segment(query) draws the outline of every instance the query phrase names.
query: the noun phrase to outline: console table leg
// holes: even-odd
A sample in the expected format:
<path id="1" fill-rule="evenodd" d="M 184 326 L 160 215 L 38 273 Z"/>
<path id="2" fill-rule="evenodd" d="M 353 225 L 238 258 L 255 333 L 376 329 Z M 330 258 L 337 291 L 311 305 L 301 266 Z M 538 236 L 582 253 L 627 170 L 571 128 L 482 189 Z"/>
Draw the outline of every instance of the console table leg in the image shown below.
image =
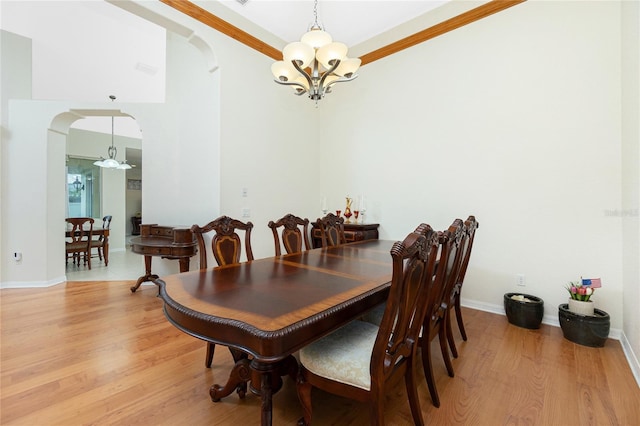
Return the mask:
<path id="1" fill-rule="evenodd" d="M 136 284 L 130 288 L 131 292 L 134 293 L 140 286 L 144 282 L 148 281 L 152 281 L 155 279 L 159 278 L 159 276 L 151 273 L 152 256 L 148 256 L 144 255 L 145 267 L 145 275 L 141 277 L 137 280 Z"/>
<path id="2" fill-rule="evenodd" d="M 189 271 L 190 258 L 188 257 L 186 258 L 180 258 L 179 261 L 180 273 L 187 272 Z"/>

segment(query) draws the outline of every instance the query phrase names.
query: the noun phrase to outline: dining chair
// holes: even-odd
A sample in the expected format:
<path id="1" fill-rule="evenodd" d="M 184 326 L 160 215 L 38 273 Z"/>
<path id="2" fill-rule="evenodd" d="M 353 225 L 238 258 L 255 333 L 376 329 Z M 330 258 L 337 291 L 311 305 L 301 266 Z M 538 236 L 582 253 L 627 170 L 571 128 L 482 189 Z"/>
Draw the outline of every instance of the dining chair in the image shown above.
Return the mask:
<path id="1" fill-rule="evenodd" d="M 72 257 L 74 264 L 80 265 L 80 259 L 82 256 L 84 264 L 88 264 L 88 269 L 91 270 L 91 243 L 93 232 L 94 219 L 86 217 L 65 218 L 67 227 L 71 229 L 65 242 L 66 256 L 67 263 L 70 255 Z"/>
<path id="2" fill-rule="evenodd" d="M 312 419 L 311 391 L 314 387 L 340 396 L 369 403 L 370 425 L 384 425 L 384 400 L 396 390 L 392 388 L 403 375 L 414 424 L 424 425 L 416 384 L 418 337 L 430 292 L 439 244 L 437 232 L 431 230 L 426 236 L 413 232 L 403 240 L 395 243 L 390 251 L 393 263 L 390 290 L 382 320 L 379 326 L 360 320 L 353 321 L 324 337 L 299 350 L 300 366 L 296 389 L 303 409 L 303 416 L 297 424 L 310 426 Z"/>
<path id="3" fill-rule="evenodd" d="M 466 341 L 467 337 L 463 321 L 461 309 L 461 300 L 460 302 L 462 288 L 472 249 L 476 230 L 480 226 L 474 215 L 470 215 L 464 223 L 463 233 L 461 261 L 459 267 L 448 305 L 449 310 L 454 309 L 459 330 L 463 340 Z M 451 323 L 451 314 L 447 314 L 447 338 L 449 342 L 449 346 L 454 357 L 458 356 L 453 335 Z"/>
<path id="4" fill-rule="evenodd" d="M 433 372 L 431 342 L 438 337 L 443 360 L 449 377 L 454 377 L 454 372 L 448 345 L 446 327 L 449 310 L 447 306 L 452 288 L 455 282 L 456 276 L 461 259 L 461 253 L 459 249 L 463 234 L 463 224 L 461 219 L 456 219 L 448 229 L 439 233 L 440 255 L 435 270 L 435 274 L 433 278 L 433 290 L 430 295 L 425 315 L 420 339 L 421 355 L 424 373 L 434 407 L 439 407 L 440 403 Z"/>
<path id="5" fill-rule="evenodd" d="M 221 216 L 201 227 L 195 223 L 191 228 L 191 232 L 195 235 L 198 244 L 200 269 L 207 269 L 207 250 L 204 236 L 210 232 L 214 232 L 211 242 L 211 247 L 214 258 L 219 266 L 222 266 L 239 263 L 242 251 L 242 243 L 240 237 L 236 231 L 244 231 L 244 244 L 247 262 L 254 260 L 251 244 L 251 231 L 254 225 L 250 222 L 245 223 L 227 216 Z M 211 367 L 215 350 L 215 344 L 208 342 L 205 363 L 207 369 Z M 237 360 L 248 357 L 244 352 L 229 348 L 236 362 Z M 242 397 L 247 388 L 244 385 L 244 391 L 239 391 Z"/>
<path id="6" fill-rule="evenodd" d="M 224 266 L 230 264 L 239 263 L 242 252 L 242 242 L 236 230 L 244 231 L 244 244 L 247 262 L 254 260 L 251 244 L 251 232 L 254 225 L 250 222 L 245 223 L 227 216 L 220 216 L 202 227 L 196 224 L 191 227 L 191 232 L 195 235 L 198 245 L 199 253 L 200 269 L 207 269 L 207 253 L 204 235 L 212 231 L 214 232 L 211 242 L 212 253 L 214 258 L 219 266 Z"/>
<path id="7" fill-rule="evenodd" d="M 380 325 L 385 309 L 385 303 L 383 303 L 370 310 L 362 316 L 361 320 L 366 321 L 378 326 Z M 416 227 L 416 229 L 412 232 L 421 234 L 425 236 L 433 230 L 429 224 L 422 223 Z"/>
<path id="8" fill-rule="evenodd" d="M 104 255 L 105 236 L 102 234 L 96 239 L 91 239 L 91 245 L 92 249 L 96 249 L 96 254 L 92 254 L 92 257 L 98 257 L 102 261 L 104 256 L 105 266 L 108 266 L 108 259 Z M 110 224 L 112 219 L 112 215 L 107 215 L 103 217 L 103 222 L 102 229 L 110 229 Z"/>
<path id="9" fill-rule="evenodd" d="M 274 222 L 270 221 L 267 226 L 272 230 L 275 247 L 275 255 L 279 257 L 282 253 L 281 246 L 283 246 L 287 254 L 305 251 L 311 248 L 309 237 L 309 220 L 306 218 L 303 219 L 292 214 L 288 214 Z M 282 228 L 281 235 L 281 239 L 278 233 L 278 228 Z"/>
<path id="10" fill-rule="evenodd" d="M 344 231 L 344 218 L 336 216 L 332 213 L 328 213 L 325 217 L 316 219 L 316 223 L 320 230 L 321 236 L 322 247 L 328 247 L 347 243 Z"/>

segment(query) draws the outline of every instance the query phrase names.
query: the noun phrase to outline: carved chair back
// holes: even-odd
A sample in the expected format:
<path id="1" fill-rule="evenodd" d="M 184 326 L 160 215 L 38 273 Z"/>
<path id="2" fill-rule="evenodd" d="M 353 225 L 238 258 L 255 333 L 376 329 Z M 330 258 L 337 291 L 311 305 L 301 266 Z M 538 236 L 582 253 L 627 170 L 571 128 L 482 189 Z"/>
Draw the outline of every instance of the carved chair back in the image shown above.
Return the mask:
<path id="1" fill-rule="evenodd" d="M 390 291 L 385 310 L 380 324 L 380 328 L 373 351 L 371 365 L 372 383 L 383 383 L 390 373 L 400 362 L 410 359 L 415 353 L 429 297 L 433 289 L 433 279 L 439 248 L 439 235 L 428 224 L 424 233 L 413 232 L 402 242 L 396 242 L 390 251 L 393 261 L 393 271 Z"/>
<path id="2" fill-rule="evenodd" d="M 311 246 L 309 240 L 309 220 L 306 218 L 303 219 L 292 214 L 288 214 L 275 222 L 271 221 L 267 224 L 272 231 L 275 245 L 275 255 L 278 256 L 282 255 L 281 245 L 284 247 L 287 254 L 300 252 L 304 250 L 309 250 Z M 281 235 L 281 242 L 278 232 L 278 228 L 282 228 Z"/>
<path id="3" fill-rule="evenodd" d="M 195 236 L 198 243 L 198 247 L 200 254 L 200 269 L 207 269 L 207 253 L 204 235 L 214 230 L 214 234 L 211 241 L 211 247 L 213 255 L 218 265 L 222 266 L 230 264 L 239 263 L 242 251 L 242 242 L 236 230 L 244 231 L 244 244 L 247 261 L 251 261 L 254 259 L 251 246 L 251 231 L 254 225 L 250 222 L 245 223 L 227 216 L 221 216 L 202 227 L 195 225 L 191 226 L 191 231 Z"/>
<path id="4" fill-rule="evenodd" d="M 84 258 L 88 265 L 89 269 L 91 269 L 90 253 L 92 240 L 94 219 L 86 217 L 65 218 L 69 231 L 70 229 L 69 235 L 66 240 L 66 251 L 67 257 L 71 254 L 75 261 L 77 258 L 79 263 L 79 255 L 84 253 Z"/>
<path id="5" fill-rule="evenodd" d="M 423 367 L 432 400 L 434 406 L 438 407 L 440 403 L 433 374 L 431 352 L 431 341 L 438 335 L 442 356 L 449 376 L 454 377 L 453 367 L 449 354 L 446 325 L 448 310 L 449 296 L 456 279 L 462 255 L 459 249 L 463 238 L 463 222 L 457 218 L 447 230 L 439 233 L 440 255 L 433 280 L 433 290 L 430 294 L 424 319 L 421 341 L 421 347 Z"/>
<path id="6" fill-rule="evenodd" d="M 344 232 L 344 218 L 336 216 L 332 213 L 328 213 L 325 217 L 316 219 L 316 223 L 321 232 L 322 247 L 327 247 L 334 246 L 346 243 L 346 238 Z"/>
<path id="7" fill-rule="evenodd" d="M 467 341 L 467 336 L 462 317 L 461 300 L 461 292 L 471 253 L 475 236 L 475 232 L 479 225 L 474 215 L 470 215 L 464 223 L 464 235 L 461 249 L 462 253 L 462 257 L 457 276 L 451 291 L 448 307 L 449 310 L 455 309 L 455 313 L 459 331 L 464 341 Z M 454 357 L 458 356 L 452 331 L 450 314 L 448 314 L 447 335 L 450 348 Z"/>

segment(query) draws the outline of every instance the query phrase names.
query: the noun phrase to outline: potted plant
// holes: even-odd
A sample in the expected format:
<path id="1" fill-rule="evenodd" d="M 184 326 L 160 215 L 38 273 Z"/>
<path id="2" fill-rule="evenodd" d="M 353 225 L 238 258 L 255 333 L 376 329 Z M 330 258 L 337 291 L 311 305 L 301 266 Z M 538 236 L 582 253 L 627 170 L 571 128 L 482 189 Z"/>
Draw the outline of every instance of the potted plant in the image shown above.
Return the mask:
<path id="1" fill-rule="evenodd" d="M 608 336 L 610 327 L 610 319 L 609 314 L 594 307 L 594 303 L 591 297 L 594 294 L 595 288 L 601 288 L 601 280 L 599 279 L 583 279 L 569 283 L 566 288 L 570 295 L 568 303 L 559 305 L 559 322 L 565 338 L 571 341 L 585 346 L 598 347 L 603 347 Z"/>
<path id="2" fill-rule="evenodd" d="M 594 303 L 590 299 L 594 292 L 594 286 L 592 286 L 591 280 L 583 280 L 588 282 L 590 285 L 583 285 L 582 280 L 580 281 L 573 281 L 568 284 L 566 288 L 570 295 L 568 303 L 568 308 L 571 312 L 582 315 L 587 315 L 594 316 Z M 598 278 L 597 280 L 598 284 L 600 281 Z"/>

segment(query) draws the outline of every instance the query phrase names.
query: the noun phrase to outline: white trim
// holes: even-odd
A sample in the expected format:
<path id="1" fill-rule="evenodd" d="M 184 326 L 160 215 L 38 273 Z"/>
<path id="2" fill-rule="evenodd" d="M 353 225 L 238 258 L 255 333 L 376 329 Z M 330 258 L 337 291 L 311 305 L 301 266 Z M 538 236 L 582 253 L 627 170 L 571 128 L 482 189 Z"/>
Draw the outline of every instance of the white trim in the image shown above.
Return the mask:
<path id="1" fill-rule="evenodd" d="M 622 347 L 623 351 L 636 381 L 640 388 L 640 362 L 637 356 L 634 352 L 625 335 L 623 331 L 620 336 L 620 340 Z"/>
<path id="2" fill-rule="evenodd" d="M 0 282 L 0 289 L 19 288 L 41 288 L 50 287 L 67 281 L 66 276 L 62 276 L 48 281 L 18 281 Z"/>

